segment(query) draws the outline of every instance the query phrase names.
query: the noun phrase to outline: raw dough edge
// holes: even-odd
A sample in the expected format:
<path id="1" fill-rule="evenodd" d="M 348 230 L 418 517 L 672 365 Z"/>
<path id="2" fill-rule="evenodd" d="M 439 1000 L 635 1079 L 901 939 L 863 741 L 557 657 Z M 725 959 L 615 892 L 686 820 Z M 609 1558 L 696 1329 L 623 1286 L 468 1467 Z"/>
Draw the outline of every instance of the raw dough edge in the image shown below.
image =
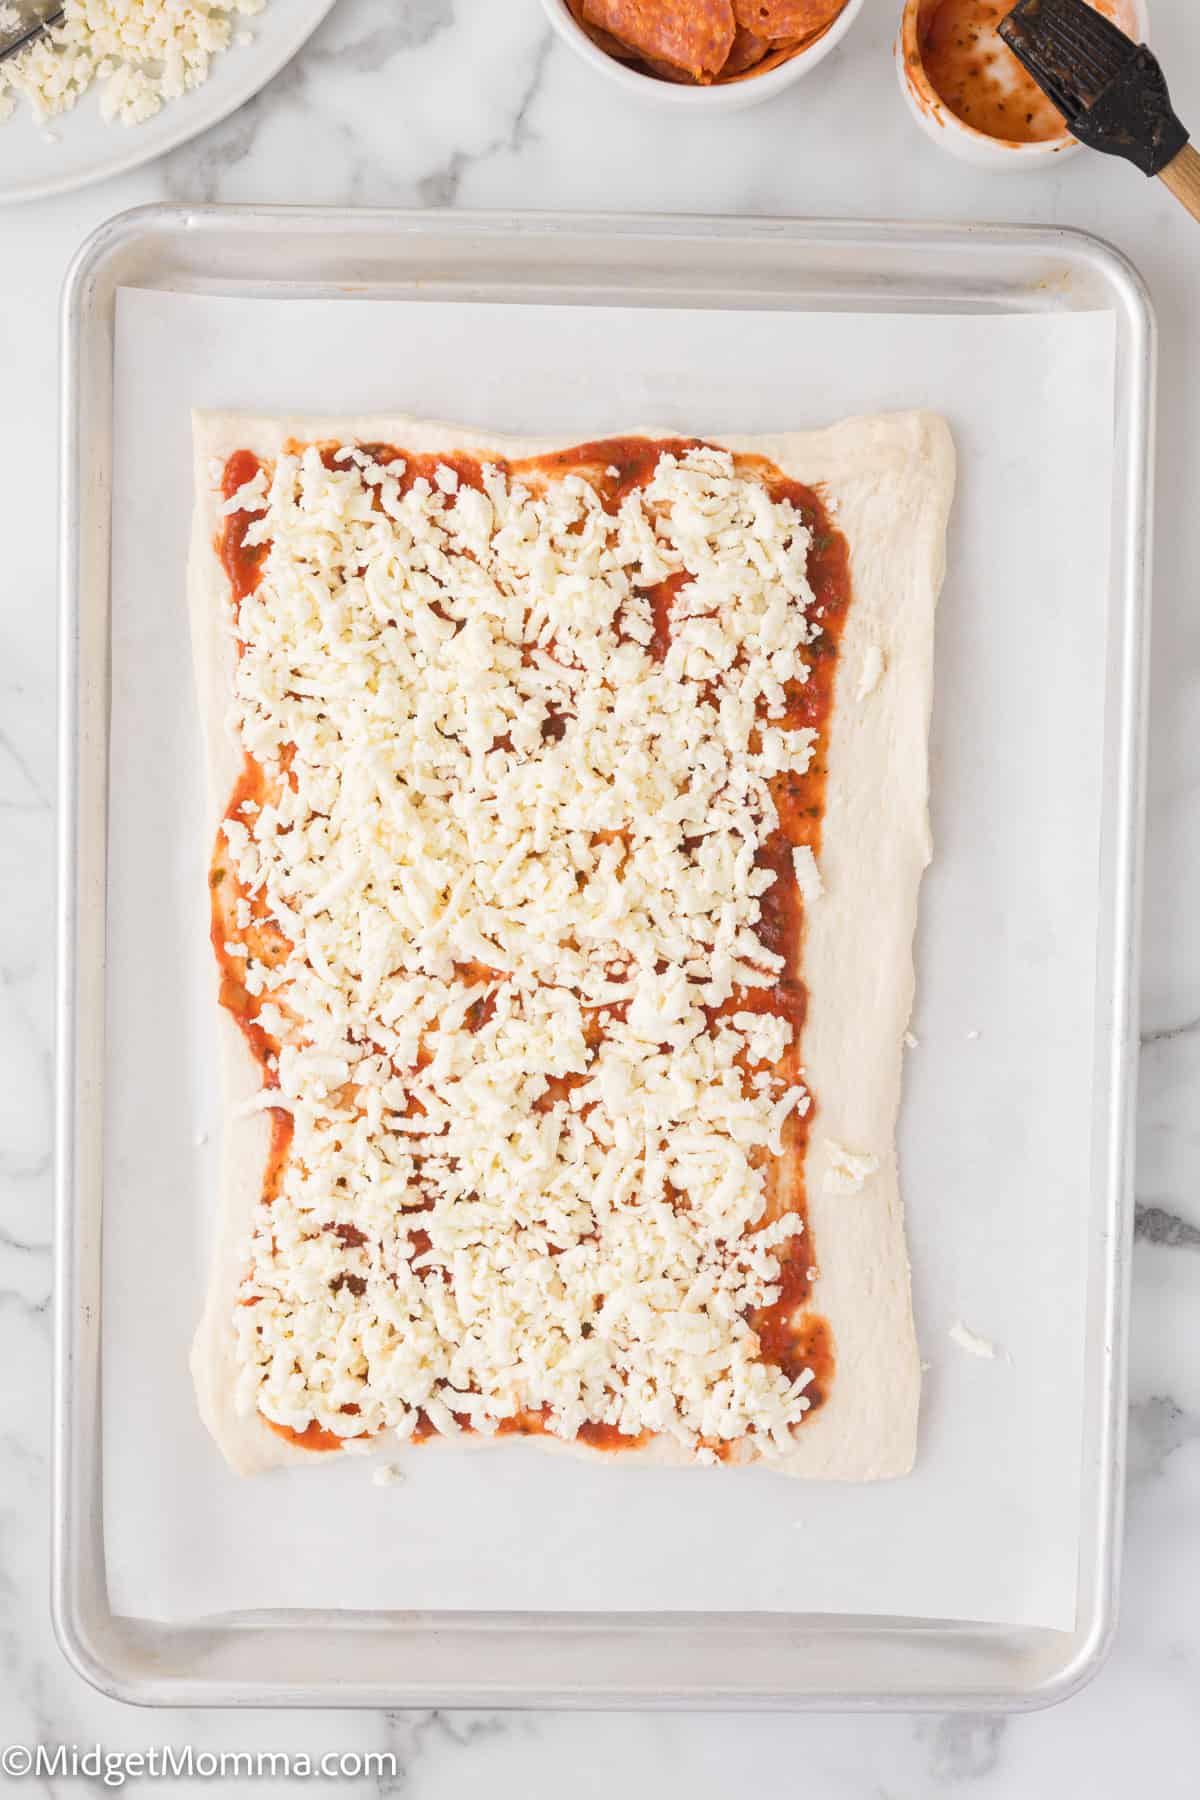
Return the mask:
<path id="1" fill-rule="evenodd" d="M 921 873 L 929 860 L 927 744 L 932 695 L 934 613 L 943 578 L 945 534 L 956 472 L 950 431 L 937 415 L 914 412 L 848 420 L 822 431 L 707 438 L 731 450 L 765 456 L 792 478 L 819 488 L 850 549 L 853 596 L 841 646 L 830 746 L 820 871 L 825 892 L 807 908 L 803 960 L 810 1004 L 803 1039 L 805 1069 L 818 1106 L 805 1165 L 808 1215 L 820 1271 L 810 1306 L 830 1321 L 838 1359 L 830 1399 L 801 1429 L 793 1451 L 761 1468 L 813 1478 L 860 1481 L 905 1475 L 915 1459 L 920 1379 L 895 1151 L 902 1050 L 914 989 L 912 946 Z M 187 583 L 195 668 L 207 747 L 211 844 L 241 768 L 242 753 L 227 722 L 236 656 L 227 582 L 214 546 L 220 527 L 220 497 L 208 470 L 242 447 L 273 460 L 287 441 L 389 442 L 425 454 L 463 450 L 520 459 L 588 441 L 507 437 L 397 416 L 277 418 L 199 412 L 194 417 L 195 507 Z M 271 1129 L 265 1114 L 237 1118 L 235 1108 L 261 1086 L 257 1066 L 233 1020 L 218 1007 L 226 1121 L 217 1235 L 206 1300 L 190 1359 L 201 1415 L 232 1467 L 245 1474 L 314 1458 L 276 1434 L 258 1414 L 238 1415 L 232 1308 Z M 875 1156 L 880 1167 L 858 1195 L 825 1194 L 829 1139 Z M 621 1462 L 688 1463 L 679 1445 L 657 1438 L 650 1446 L 621 1453 Z M 883 676 L 862 702 L 853 699 L 865 660 L 874 649 L 883 655 Z M 534 1437 L 539 1447 L 592 1457 L 612 1454 L 548 1437 Z M 482 1448 L 497 1440 L 475 1437 L 434 1441 Z M 679 434 L 641 429 L 629 435 L 657 438 Z M 378 1452 L 395 1455 L 396 1443 L 384 1437 Z"/>

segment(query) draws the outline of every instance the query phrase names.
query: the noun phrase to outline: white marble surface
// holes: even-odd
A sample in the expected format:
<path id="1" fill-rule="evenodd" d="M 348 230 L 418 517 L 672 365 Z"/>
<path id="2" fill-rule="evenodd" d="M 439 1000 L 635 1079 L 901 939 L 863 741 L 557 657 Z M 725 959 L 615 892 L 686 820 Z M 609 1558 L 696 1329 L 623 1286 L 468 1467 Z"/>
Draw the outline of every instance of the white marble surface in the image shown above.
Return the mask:
<path id="1" fill-rule="evenodd" d="M 1152 1792 L 1158 1800 L 1184 1800 L 1200 1791 L 1200 934 L 1194 907 L 1200 867 L 1200 345 L 1200 233 L 1162 190 L 1121 167 L 1082 157 L 1035 177 L 986 175 L 947 161 L 917 133 L 901 106 L 887 52 L 899 0 L 870 0 L 852 36 L 815 78 L 766 108 L 704 124 L 629 105 L 552 42 L 536 0 L 344 0 L 299 60 L 238 116 L 157 166 L 84 195 L 0 214 L 0 513 L 4 550 L 0 603 L 0 1191 L 0 1741 L 323 1751 L 392 1747 L 401 1772 L 392 1780 L 345 1785 L 423 1799 L 686 1792 L 704 1800 L 754 1784 L 831 1800 L 904 1800 L 951 1791 L 1014 1800 Z M 1163 354 L 1137 1251 L 1131 1383 L 1131 1474 L 1123 1618 L 1113 1659 L 1087 1691 L 1054 1712 L 1019 1718 L 790 1718 L 142 1713 L 102 1700 L 67 1669 L 52 1640 L 47 1613 L 51 1078 L 56 297 L 64 266 L 82 236 L 112 211 L 157 198 L 945 217 L 1075 223 L 1115 239 L 1144 270 L 1160 314 Z M 1191 0 L 1155 0 L 1155 34 L 1182 114 L 1200 121 L 1200 21 Z M 69 1784 L 30 1783 L 49 1795 Z"/>

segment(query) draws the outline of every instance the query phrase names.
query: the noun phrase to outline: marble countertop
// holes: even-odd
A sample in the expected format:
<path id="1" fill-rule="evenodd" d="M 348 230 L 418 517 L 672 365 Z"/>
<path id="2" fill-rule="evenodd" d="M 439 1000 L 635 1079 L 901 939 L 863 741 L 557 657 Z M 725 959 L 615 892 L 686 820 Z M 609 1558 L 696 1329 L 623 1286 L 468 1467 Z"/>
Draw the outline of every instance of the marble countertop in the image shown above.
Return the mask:
<path id="1" fill-rule="evenodd" d="M 993 1800 L 1055 1800 L 1064 1792 L 1105 1798 L 1143 1788 L 1166 1800 L 1197 1794 L 1200 1735 L 1200 932 L 1188 901 L 1200 888 L 1200 381 L 1200 231 L 1160 187 L 1117 165 L 1082 156 L 1034 176 L 981 173 L 949 160 L 917 133 L 898 96 L 888 52 L 899 0 L 868 0 L 861 21 L 817 77 L 763 108 L 705 123 L 632 105 L 554 42 L 536 0 L 343 0 L 294 65 L 230 121 L 151 168 L 84 193 L 0 216 L 0 520 L 6 552 L 0 604 L 0 1237 L 0 1636 L 3 1647 L 0 1741 L 235 1749 L 395 1751 L 397 1775 L 343 1786 L 430 1800 L 539 1795 L 685 1792 L 704 1800 L 747 1785 L 804 1789 L 821 1800 L 891 1800 L 960 1791 Z M 112 212 L 157 198 L 1009 220 L 1084 226 L 1120 244 L 1144 272 L 1160 315 L 1162 350 L 1146 925 L 1127 1546 L 1122 1621 L 1112 1660 L 1087 1690 L 1055 1711 L 1022 1717 L 799 1717 L 142 1713 L 104 1700 L 72 1674 L 54 1644 L 47 1613 L 54 729 L 57 295 L 67 261 L 83 236 Z M 1182 116 L 1200 120 L 1200 29 L 1190 0 L 1154 0 L 1154 36 Z M 289 1785 L 274 1776 L 252 1785 L 268 1795 Z M 30 1782 L 35 1792 L 65 1792 L 63 1782 Z"/>

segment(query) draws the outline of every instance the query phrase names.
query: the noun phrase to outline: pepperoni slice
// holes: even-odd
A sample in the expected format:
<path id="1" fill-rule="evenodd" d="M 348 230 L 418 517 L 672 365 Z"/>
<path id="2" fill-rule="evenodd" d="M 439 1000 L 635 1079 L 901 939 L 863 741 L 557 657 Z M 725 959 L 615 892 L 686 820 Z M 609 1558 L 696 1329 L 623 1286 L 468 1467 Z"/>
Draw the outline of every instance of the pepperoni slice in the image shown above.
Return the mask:
<path id="1" fill-rule="evenodd" d="M 774 43 L 784 40 L 809 39 L 828 27 L 843 9 L 846 0 L 731 0 L 738 25 Z"/>
<path id="2" fill-rule="evenodd" d="M 698 85 L 697 79 L 681 68 L 655 58 L 643 57 L 638 60 L 643 68 L 660 80 L 666 81 L 681 85 Z M 701 85 L 708 85 L 706 79 Z"/>
<path id="3" fill-rule="evenodd" d="M 585 19 L 644 56 L 648 61 L 666 64 L 700 82 L 709 81 L 723 69 L 733 46 L 736 32 L 733 0 L 582 0 Z"/>
<path id="4" fill-rule="evenodd" d="M 635 59 L 636 53 L 631 47 L 589 21 L 584 10 L 585 0 L 567 0 L 568 7 L 577 24 L 596 46 L 607 54 L 622 62 L 629 62 Z"/>
<path id="5" fill-rule="evenodd" d="M 770 48 L 768 40 L 739 23 L 731 50 L 721 71 L 721 77 L 725 78 L 744 73 L 762 60 Z"/>

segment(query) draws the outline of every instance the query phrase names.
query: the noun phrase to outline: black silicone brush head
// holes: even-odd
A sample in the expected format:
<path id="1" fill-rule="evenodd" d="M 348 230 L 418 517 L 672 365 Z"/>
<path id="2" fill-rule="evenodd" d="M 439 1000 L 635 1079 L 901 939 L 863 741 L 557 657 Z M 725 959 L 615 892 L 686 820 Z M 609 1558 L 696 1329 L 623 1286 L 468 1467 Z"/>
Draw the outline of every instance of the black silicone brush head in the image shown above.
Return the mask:
<path id="1" fill-rule="evenodd" d="M 1156 175 L 1185 145 L 1189 136 L 1172 109 L 1166 82 L 1156 58 L 1083 0 L 1020 0 L 999 26 L 999 35 L 1063 114 L 1073 135 L 1091 148 L 1128 159 L 1148 175 Z"/>
<path id="2" fill-rule="evenodd" d="M 1083 0 L 1020 0 L 998 28 L 1001 36 L 1070 122 L 1090 108 L 1137 54 L 1138 47 L 1114 23 Z"/>

